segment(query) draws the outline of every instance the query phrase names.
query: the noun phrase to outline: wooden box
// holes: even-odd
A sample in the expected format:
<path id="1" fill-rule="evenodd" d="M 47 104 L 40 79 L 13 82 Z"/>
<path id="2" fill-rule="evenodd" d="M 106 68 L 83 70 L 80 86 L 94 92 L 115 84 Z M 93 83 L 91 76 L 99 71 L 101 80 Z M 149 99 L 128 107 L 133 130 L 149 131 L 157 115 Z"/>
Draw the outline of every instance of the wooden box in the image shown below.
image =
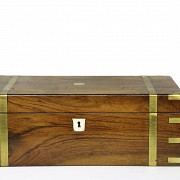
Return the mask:
<path id="1" fill-rule="evenodd" d="M 180 165 L 180 90 L 171 77 L 165 76 L 131 76 L 121 77 L 60 77 L 0 76 L 0 166 L 36 166 L 69 165 L 122 165 L 163 166 Z"/>

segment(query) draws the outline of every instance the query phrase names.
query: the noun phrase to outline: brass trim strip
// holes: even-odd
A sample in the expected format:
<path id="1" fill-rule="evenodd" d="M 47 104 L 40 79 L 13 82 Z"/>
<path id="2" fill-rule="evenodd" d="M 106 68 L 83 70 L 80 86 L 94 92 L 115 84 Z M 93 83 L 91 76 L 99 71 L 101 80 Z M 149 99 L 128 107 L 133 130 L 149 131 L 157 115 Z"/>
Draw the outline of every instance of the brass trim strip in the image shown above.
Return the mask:
<path id="1" fill-rule="evenodd" d="M 180 123 L 180 118 L 169 118 L 169 123 Z"/>
<path id="2" fill-rule="evenodd" d="M 149 122 L 150 120 L 149 125 L 149 165 L 152 166 L 156 166 L 157 164 L 157 113 L 149 113 Z"/>
<path id="3" fill-rule="evenodd" d="M 8 166 L 8 134 L 7 130 L 8 132 L 7 125 L 7 95 L 0 95 L 0 111 L 1 109 L 0 118 L 0 166 Z"/>
<path id="4" fill-rule="evenodd" d="M 180 143 L 180 138 L 168 138 L 168 143 Z"/>
<path id="5" fill-rule="evenodd" d="M 7 110 L 7 94 L 8 92 L 12 87 L 17 80 L 18 77 L 17 76 L 13 76 L 8 82 L 6 86 L 4 88 L 0 93 L 0 166 L 8 166 L 9 162 L 8 164 L 8 127 Z"/>
<path id="6" fill-rule="evenodd" d="M 180 163 L 180 157 L 168 157 L 168 163 Z"/>
<path id="7" fill-rule="evenodd" d="M 149 102 L 149 113 L 153 113 L 151 114 L 157 113 L 157 95 L 151 94 L 149 96 L 150 101 Z"/>
<path id="8" fill-rule="evenodd" d="M 168 100 L 180 100 L 180 94 L 170 94 L 172 95 L 168 95 Z"/>
<path id="9" fill-rule="evenodd" d="M 142 78 L 147 89 L 150 95 L 151 94 L 156 94 L 156 91 L 151 82 L 151 81 L 148 76 L 142 76 Z"/>
<path id="10" fill-rule="evenodd" d="M 5 87 L 4 87 L 2 92 L 0 92 L 0 94 L 7 94 L 9 90 L 10 90 L 17 80 L 18 78 L 18 76 L 14 76 L 11 78 L 10 79 L 6 85 Z"/>
<path id="11" fill-rule="evenodd" d="M 156 166 L 157 164 L 157 96 L 156 91 L 151 82 L 151 81 L 148 76 L 142 76 L 142 78 L 147 89 L 149 93 L 149 166 Z"/>

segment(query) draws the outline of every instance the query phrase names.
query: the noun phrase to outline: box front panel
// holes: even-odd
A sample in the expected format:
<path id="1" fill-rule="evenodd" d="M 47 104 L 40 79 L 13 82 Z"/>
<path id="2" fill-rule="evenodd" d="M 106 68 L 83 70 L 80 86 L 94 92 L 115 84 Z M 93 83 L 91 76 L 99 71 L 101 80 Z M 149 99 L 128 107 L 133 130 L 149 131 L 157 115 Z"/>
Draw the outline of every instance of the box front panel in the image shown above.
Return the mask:
<path id="1" fill-rule="evenodd" d="M 97 113 L 102 112 L 106 113 L 117 112 L 125 112 L 132 113 L 130 112 L 143 113 L 149 111 L 149 103 L 148 105 L 149 97 L 146 95 L 129 95 L 131 96 L 125 95 L 32 95 L 8 95 L 8 112 L 11 113 L 52 113 L 77 112 L 95 112 Z"/>
<path id="2" fill-rule="evenodd" d="M 9 145 L 9 165 L 14 166 L 61 165 L 148 165 L 148 145 L 149 133 L 148 135 L 149 125 L 149 117 L 148 113 L 79 113 L 43 113 L 45 114 L 38 113 L 30 114 L 27 113 L 23 114 L 8 114 Z M 81 132 L 74 131 L 72 118 L 80 118 L 86 119 L 85 124 L 85 130 Z"/>

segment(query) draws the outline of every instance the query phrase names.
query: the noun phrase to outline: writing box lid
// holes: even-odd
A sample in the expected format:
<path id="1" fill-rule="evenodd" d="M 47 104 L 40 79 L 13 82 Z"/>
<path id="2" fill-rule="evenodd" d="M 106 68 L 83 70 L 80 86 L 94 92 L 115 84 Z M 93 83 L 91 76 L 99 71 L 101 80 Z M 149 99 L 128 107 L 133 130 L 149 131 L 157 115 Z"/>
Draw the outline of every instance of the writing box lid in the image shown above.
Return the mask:
<path id="1" fill-rule="evenodd" d="M 6 94 L 8 95 L 7 102 L 7 111 L 10 112 L 149 112 L 149 105 L 150 101 L 149 98 L 150 94 L 159 96 L 161 100 L 158 100 L 158 105 L 166 103 L 167 97 L 169 94 L 173 94 L 179 91 L 178 87 L 171 77 L 167 76 L 67 76 L 20 76 L 19 77 L 13 76 L 0 76 L 0 87 L 1 95 Z M 174 111 L 170 104 L 164 108 L 158 107 L 161 112 Z M 178 103 L 174 103 L 175 111 L 179 111 L 180 108 Z"/>
<path id="2" fill-rule="evenodd" d="M 11 88 L 8 90 L 8 94 L 13 95 L 18 95 L 16 94 L 22 95 L 27 94 L 34 95 L 49 94 L 47 95 L 56 94 L 62 94 L 66 95 L 71 94 L 94 94 L 105 95 L 107 94 L 128 95 L 132 94 L 147 95 L 150 93 L 149 92 L 142 76 L 58 76 L 21 76 L 17 77 L 7 76 L 0 76 L 0 91 L 3 91 L 3 88 L 7 85 L 8 81 L 12 81 L 13 84 L 12 77 L 15 81 Z M 171 77 L 167 76 L 148 76 L 157 94 L 172 94 L 177 91 L 179 91 L 178 87 L 172 79 Z"/>

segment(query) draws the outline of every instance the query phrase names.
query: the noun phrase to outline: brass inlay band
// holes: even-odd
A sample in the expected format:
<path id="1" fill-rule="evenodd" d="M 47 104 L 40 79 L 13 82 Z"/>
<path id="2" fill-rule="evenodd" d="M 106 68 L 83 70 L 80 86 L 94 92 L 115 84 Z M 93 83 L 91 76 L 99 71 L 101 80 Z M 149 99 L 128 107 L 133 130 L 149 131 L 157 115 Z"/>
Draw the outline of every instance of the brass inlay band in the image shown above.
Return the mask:
<path id="1" fill-rule="evenodd" d="M 180 163 L 180 157 L 168 157 L 168 163 Z"/>
<path id="2" fill-rule="evenodd" d="M 16 81 L 18 77 L 14 76 L 15 77 L 12 77 L 4 88 L 0 93 L 0 166 L 8 166 L 8 128 L 7 111 L 7 94 L 8 92 L 12 87 Z"/>
<path id="3" fill-rule="evenodd" d="M 142 78 L 144 82 L 149 93 L 150 94 L 156 94 L 156 91 L 151 82 L 151 81 L 148 76 L 142 76 Z"/>
<path id="4" fill-rule="evenodd" d="M 0 98 L 0 112 L 1 110 L 0 115 L 0 166 L 8 166 L 8 134 L 7 130 L 8 132 L 7 125 L 7 95 L 2 95 L 1 93 Z"/>
<path id="5" fill-rule="evenodd" d="M 150 99 L 149 104 L 149 113 L 153 113 L 151 114 L 157 113 L 157 95 L 150 94 L 149 97 L 149 101 Z"/>
<path id="6" fill-rule="evenodd" d="M 0 94 L 7 94 L 8 92 L 12 87 L 14 85 L 18 78 L 18 76 L 13 76 L 8 82 L 3 89 L 4 90 L 0 92 Z"/>
<path id="7" fill-rule="evenodd" d="M 144 82 L 149 93 L 149 166 L 156 166 L 157 164 L 157 96 L 156 91 L 151 82 L 148 76 L 142 76 L 142 78 Z"/>
<path id="8" fill-rule="evenodd" d="M 180 118 L 169 118 L 169 123 L 180 123 Z"/>
<path id="9" fill-rule="evenodd" d="M 157 113 L 149 113 L 149 122 L 150 120 L 149 125 L 149 165 L 152 166 L 156 166 L 157 164 Z"/>
<path id="10" fill-rule="evenodd" d="M 180 94 L 171 94 L 173 95 L 168 95 L 168 100 L 180 100 Z"/>
<path id="11" fill-rule="evenodd" d="M 168 143 L 180 143 L 180 138 L 168 138 Z"/>

